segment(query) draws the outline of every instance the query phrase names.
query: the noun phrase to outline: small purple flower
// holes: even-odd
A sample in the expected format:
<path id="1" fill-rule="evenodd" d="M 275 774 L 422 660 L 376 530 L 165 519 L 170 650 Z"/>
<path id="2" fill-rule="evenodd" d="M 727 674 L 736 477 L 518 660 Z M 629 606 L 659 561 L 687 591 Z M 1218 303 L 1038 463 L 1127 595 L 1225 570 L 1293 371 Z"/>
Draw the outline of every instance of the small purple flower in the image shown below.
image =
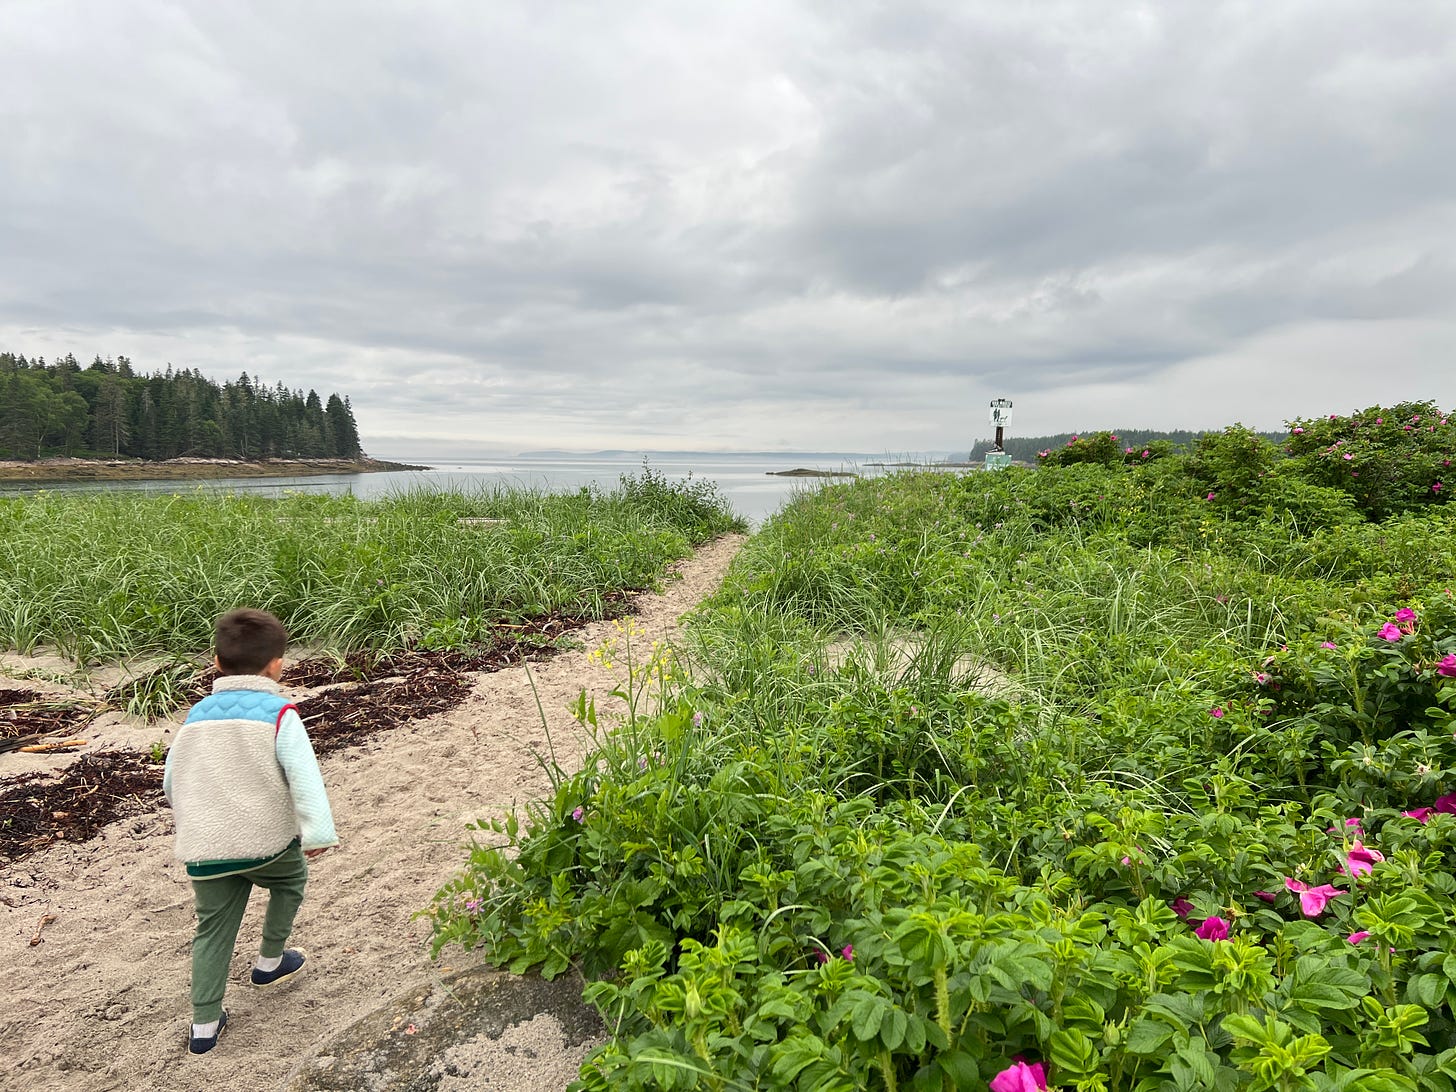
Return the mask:
<path id="1" fill-rule="evenodd" d="M 1215 498 L 1215 492 L 1211 491 L 1206 495 L 1206 501 L 1213 501 Z"/>
<path id="2" fill-rule="evenodd" d="M 1220 707 L 1216 706 L 1209 709 L 1209 714 L 1216 719 L 1222 719 L 1225 715 L 1225 710 Z"/>
<path id="3" fill-rule="evenodd" d="M 1332 650 L 1337 650 L 1337 646 L 1334 642 L 1326 641 L 1319 646 L 1323 649 Z"/>
<path id="4" fill-rule="evenodd" d="M 579 805 L 571 812 L 571 818 L 579 823 L 584 823 L 584 808 Z"/>
<path id="5" fill-rule="evenodd" d="M 478 911 L 482 904 L 482 900 L 477 898 L 473 898 L 465 900 L 463 906 L 466 911 L 470 913 L 474 913 Z"/>
<path id="6" fill-rule="evenodd" d="M 850 944 L 846 944 L 841 951 L 841 956 L 847 961 L 852 962 L 854 957 L 854 947 Z"/>
<path id="7" fill-rule="evenodd" d="M 1180 896 L 1169 904 L 1174 913 L 1181 919 L 1187 919 L 1194 908 L 1193 904 L 1185 897 Z"/>
<path id="8" fill-rule="evenodd" d="M 692 718 L 692 724 L 694 728 L 701 728 L 704 721 L 704 714 L 700 711 L 695 711 Z"/>
<path id="9" fill-rule="evenodd" d="M 1267 903 L 1273 904 L 1276 900 L 1276 895 L 1270 892 L 1261 890 L 1253 893 L 1255 897 Z"/>

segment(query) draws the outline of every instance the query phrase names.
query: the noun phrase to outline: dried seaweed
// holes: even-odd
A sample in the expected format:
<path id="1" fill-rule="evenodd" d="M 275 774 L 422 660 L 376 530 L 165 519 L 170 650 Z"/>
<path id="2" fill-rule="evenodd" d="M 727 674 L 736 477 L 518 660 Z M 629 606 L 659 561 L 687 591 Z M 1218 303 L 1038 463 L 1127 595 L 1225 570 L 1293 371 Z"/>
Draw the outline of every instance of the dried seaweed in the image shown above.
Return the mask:
<path id="1" fill-rule="evenodd" d="M 0 860 L 14 861 L 61 841 L 83 842 L 97 835 L 108 823 L 152 811 L 160 802 L 162 767 L 140 752 L 108 751 L 84 755 L 57 774 L 27 773 L 0 781 Z"/>

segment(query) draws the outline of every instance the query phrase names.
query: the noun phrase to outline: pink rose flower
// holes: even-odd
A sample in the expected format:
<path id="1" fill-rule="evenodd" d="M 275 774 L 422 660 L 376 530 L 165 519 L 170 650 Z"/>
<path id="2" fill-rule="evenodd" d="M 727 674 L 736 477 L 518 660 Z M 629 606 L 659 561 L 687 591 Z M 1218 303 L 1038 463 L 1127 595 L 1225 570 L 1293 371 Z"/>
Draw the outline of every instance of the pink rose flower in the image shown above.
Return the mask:
<path id="1" fill-rule="evenodd" d="M 1019 1059 L 1010 1067 L 1002 1071 L 992 1078 L 989 1085 L 991 1092 L 1046 1092 L 1047 1084 L 1042 1063 L 1029 1064 Z"/>
<path id="2" fill-rule="evenodd" d="M 1254 897 L 1258 898 L 1267 903 L 1273 904 L 1276 900 L 1277 896 L 1273 893 L 1261 890 L 1253 893 Z"/>
<path id="3" fill-rule="evenodd" d="M 1220 719 L 1225 715 L 1225 711 L 1220 707 L 1215 706 L 1209 710 L 1209 714 L 1216 719 Z"/>
<path id="4" fill-rule="evenodd" d="M 1396 642 L 1401 639 L 1402 633 L 1399 627 L 1395 623 L 1387 622 L 1381 628 L 1378 632 L 1378 636 L 1389 642 Z"/>
<path id="5" fill-rule="evenodd" d="M 1174 913 L 1181 919 L 1187 919 L 1194 908 L 1192 903 L 1184 897 L 1180 896 L 1169 904 Z"/>
<path id="6" fill-rule="evenodd" d="M 1361 930 L 1361 931 L 1352 932 L 1347 938 L 1348 944 L 1357 945 L 1362 941 L 1371 935 L 1368 931 Z"/>
<path id="7" fill-rule="evenodd" d="M 1383 854 L 1376 850 L 1364 846 L 1361 841 L 1356 840 L 1346 857 L 1346 866 L 1350 875 L 1354 877 L 1370 874 L 1373 870 L 1373 863 L 1385 861 Z"/>
<path id="8" fill-rule="evenodd" d="M 1438 674 L 1444 677 L 1456 677 L 1456 654 L 1449 654 L 1443 658 L 1437 666 L 1436 670 Z"/>
<path id="9" fill-rule="evenodd" d="M 1395 612 L 1394 619 L 1398 622 L 1411 622 L 1416 620 L 1416 613 L 1411 608 L 1401 608 Z"/>
<path id="10" fill-rule="evenodd" d="M 854 949 L 852 945 L 846 944 L 841 951 L 841 956 L 847 961 L 852 962 L 854 957 Z"/>
<path id="11" fill-rule="evenodd" d="M 1312 888 L 1308 885 L 1292 878 L 1286 878 L 1285 883 L 1286 889 L 1299 895 L 1302 913 L 1307 917 L 1318 917 L 1324 910 L 1328 901 L 1345 893 L 1331 885 L 1323 885 Z"/>
<path id="12" fill-rule="evenodd" d="M 1421 807 L 1401 812 L 1403 816 L 1415 819 L 1423 824 L 1427 822 L 1434 809 L 1430 807 Z"/>
<path id="13" fill-rule="evenodd" d="M 1434 809 L 1437 813 L 1452 814 L 1456 814 L 1456 793 L 1451 793 L 1437 798 L 1434 802 Z"/>
<path id="14" fill-rule="evenodd" d="M 1211 916 L 1196 928 L 1195 934 L 1202 939 L 1213 941 L 1227 940 L 1229 934 L 1228 923 L 1219 916 Z"/>

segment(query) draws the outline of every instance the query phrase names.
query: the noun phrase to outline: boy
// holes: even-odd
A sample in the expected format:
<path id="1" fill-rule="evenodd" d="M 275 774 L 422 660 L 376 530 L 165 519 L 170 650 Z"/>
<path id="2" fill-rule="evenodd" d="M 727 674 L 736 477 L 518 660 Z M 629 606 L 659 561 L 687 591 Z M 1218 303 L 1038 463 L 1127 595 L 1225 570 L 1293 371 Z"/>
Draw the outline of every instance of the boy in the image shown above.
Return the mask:
<path id="1" fill-rule="evenodd" d="M 192 952 L 190 1054 L 210 1052 L 228 1021 L 222 1003 L 230 960 L 246 905 L 254 884 L 269 890 L 260 955 L 250 977 L 255 986 L 269 986 L 292 978 L 305 963 L 302 951 L 284 948 L 305 889 L 308 859 L 339 843 L 326 794 L 309 738 L 297 711 L 279 692 L 288 633 L 276 617 L 261 610 L 239 609 L 219 617 L 215 627 L 216 679 L 212 694 L 194 705 L 166 755 L 163 790 L 175 813 L 176 853 L 192 880 L 198 921 Z"/>

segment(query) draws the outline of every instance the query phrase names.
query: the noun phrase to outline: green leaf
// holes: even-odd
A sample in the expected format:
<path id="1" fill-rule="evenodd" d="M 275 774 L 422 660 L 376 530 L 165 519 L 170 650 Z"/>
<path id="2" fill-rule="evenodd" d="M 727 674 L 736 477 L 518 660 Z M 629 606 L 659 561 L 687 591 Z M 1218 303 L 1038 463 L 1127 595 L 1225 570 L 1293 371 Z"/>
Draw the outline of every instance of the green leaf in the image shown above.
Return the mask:
<path id="1" fill-rule="evenodd" d="M 1051 1035 L 1049 1042 L 1050 1058 L 1059 1070 L 1073 1076 L 1082 1077 L 1093 1075 L 1100 1068 L 1100 1054 L 1091 1039 L 1079 1029 L 1061 1029 Z"/>

